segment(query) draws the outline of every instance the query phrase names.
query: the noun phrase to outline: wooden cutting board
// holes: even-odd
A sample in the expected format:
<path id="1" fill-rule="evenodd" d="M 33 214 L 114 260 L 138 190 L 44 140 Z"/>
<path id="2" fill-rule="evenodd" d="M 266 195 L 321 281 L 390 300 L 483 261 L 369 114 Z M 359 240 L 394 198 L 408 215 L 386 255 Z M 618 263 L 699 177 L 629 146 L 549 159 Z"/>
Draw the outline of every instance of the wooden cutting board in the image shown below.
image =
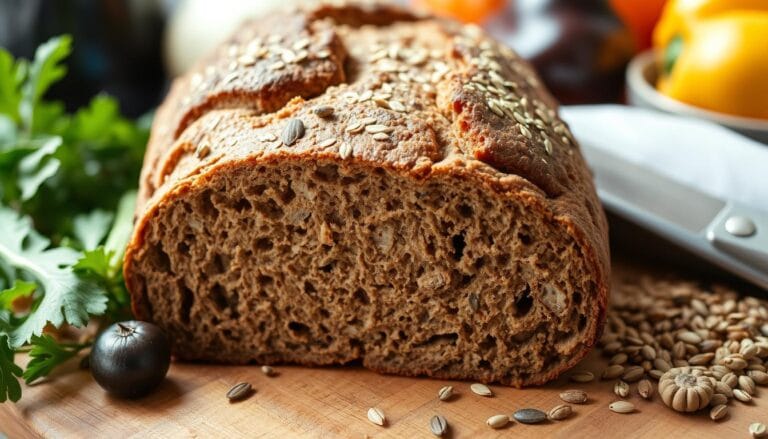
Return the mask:
<path id="1" fill-rule="evenodd" d="M 360 368 L 326 368 L 278 367 L 279 376 L 265 377 L 257 367 L 233 367 L 174 363 L 161 390 L 144 399 L 135 401 L 114 399 L 101 390 L 86 371 L 79 371 L 74 361 L 49 381 L 24 389 L 24 397 L 17 405 L 5 404 L 0 407 L 0 430 L 11 438 L 44 437 L 251 437 L 432 437 L 427 423 L 434 414 L 442 414 L 448 420 L 453 438 L 500 437 L 513 436 L 542 437 L 640 437 L 653 438 L 678 437 L 715 438 L 748 437 L 748 424 L 757 421 L 768 423 L 768 398 L 759 397 L 750 406 L 732 400 L 729 418 L 716 424 L 706 414 L 682 415 L 667 409 L 657 396 L 651 401 L 642 400 L 634 391 L 630 399 L 638 408 L 637 413 L 626 415 L 612 413 L 607 407 L 615 398 L 612 392 L 613 382 L 571 383 L 564 378 L 543 387 L 521 390 L 492 385 L 495 397 L 483 398 L 470 392 L 469 383 L 379 375 Z M 567 420 L 536 425 L 513 424 L 496 432 L 484 424 L 490 415 L 512 412 L 518 408 L 533 407 L 546 410 L 561 403 L 558 394 L 569 387 L 587 390 L 591 400 L 585 405 L 574 405 L 574 415 Z M 258 390 L 251 398 L 231 405 L 224 396 L 230 386 L 242 381 L 249 381 Z M 370 406 L 382 408 L 389 422 L 385 428 L 370 424 L 365 415 Z M 443 403 L 437 399 L 437 390 L 445 384 L 452 384 L 458 394 L 451 400 Z M 593 354 L 578 368 L 596 371 L 601 370 L 604 360 Z M 762 388 L 760 392 L 768 397 L 768 389 Z"/>
<path id="2" fill-rule="evenodd" d="M 357 367 L 311 368 L 280 366 L 276 377 L 266 377 L 256 366 L 223 366 L 192 364 L 173 364 L 166 381 L 157 392 L 141 400 L 127 401 L 109 397 L 91 378 L 89 372 L 77 369 L 77 360 L 73 360 L 43 382 L 24 389 L 23 399 L 17 404 L 0 404 L 0 432 L 11 438 L 40 437 L 192 437 L 342 437 L 346 438 L 381 437 L 431 437 L 428 422 L 433 415 L 440 414 L 447 418 L 452 438 L 503 437 L 512 436 L 535 437 L 594 438 L 611 437 L 678 438 L 682 437 L 713 438 L 749 437 L 748 425 L 758 421 L 768 424 L 768 388 L 762 387 L 753 403 L 729 402 L 729 417 L 718 423 L 709 420 L 707 412 L 684 416 L 666 408 L 657 395 L 650 401 L 640 399 L 633 384 L 630 399 L 639 410 L 626 416 L 609 411 L 607 405 L 616 399 L 612 391 L 614 381 L 597 381 L 585 384 L 571 383 L 564 377 L 543 387 L 520 390 L 492 385 L 495 396 L 487 399 L 469 391 L 469 383 L 382 375 Z M 558 394 L 569 387 L 588 391 L 590 399 L 586 405 L 574 405 L 574 415 L 567 420 L 536 425 L 512 424 L 501 431 L 491 430 L 484 422 L 494 414 L 509 414 L 520 408 L 533 407 L 546 411 L 561 403 Z M 224 395 L 231 386 L 242 381 L 250 382 L 256 390 L 252 398 L 231 405 Z M 594 352 L 573 370 L 589 370 L 599 375 L 607 362 Z M 384 428 L 371 424 L 365 414 L 373 405 L 385 411 L 389 423 Z M 437 399 L 438 388 L 452 384 L 457 394 L 452 400 L 443 403 Z M 613 273 L 619 272 L 617 263 Z"/>

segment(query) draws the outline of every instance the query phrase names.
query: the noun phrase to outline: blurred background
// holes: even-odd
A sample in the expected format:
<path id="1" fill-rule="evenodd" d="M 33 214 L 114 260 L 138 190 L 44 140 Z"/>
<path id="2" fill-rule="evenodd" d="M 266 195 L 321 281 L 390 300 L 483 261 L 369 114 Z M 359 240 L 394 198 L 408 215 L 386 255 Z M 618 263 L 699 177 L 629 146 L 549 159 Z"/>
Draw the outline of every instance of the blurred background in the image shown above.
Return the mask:
<path id="1" fill-rule="evenodd" d="M 102 91 L 117 97 L 125 114 L 136 117 L 156 106 L 162 98 L 168 79 L 185 71 L 197 57 L 209 50 L 235 28 L 245 17 L 259 15 L 273 7 L 295 3 L 299 0 L 54 0 L 0 0 L 0 44 L 17 57 L 32 58 L 37 46 L 52 36 L 67 33 L 74 36 L 74 54 L 69 60 L 69 74 L 52 91 L 50 97 L 64 101 L 70 111 L 87 103 L 91 97 Z M 649 46 L 652 27 L 660 13 L 664 0 L 416 0 L 402 2 L 435 13 L 482 24 L 497 37 L 507 42 L 534 63 L 550 89 L 563 103 L 618 102 L 623 101 L 624 69 L 633 54 Z"/>

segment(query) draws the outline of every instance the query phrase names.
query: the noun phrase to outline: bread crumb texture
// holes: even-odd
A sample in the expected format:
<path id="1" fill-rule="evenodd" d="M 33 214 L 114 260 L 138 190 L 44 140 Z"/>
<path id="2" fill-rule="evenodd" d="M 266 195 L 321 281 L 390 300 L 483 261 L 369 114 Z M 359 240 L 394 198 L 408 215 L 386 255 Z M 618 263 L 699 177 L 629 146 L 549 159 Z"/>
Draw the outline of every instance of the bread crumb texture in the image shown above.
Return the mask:
<path id="1" fill-rule="evenodd" d="M 556 104 L 527 63 L 475 27 L 413 14 L 385 4 L 318 4 L 250 21 L 185 76 L 177 79 L 156 116 L 142 174 L 136 227 L 126 255 L 125 274 L 136 317 L 157 323 L 171 336 L 177 358 L 241 364 L 286 362 L 313 365 L 359 362 L 375 371 L 502 383 L 517 386 L 545 383 L 576 363 L 595 343 L 604 321 L 609 277 L 608 227 L 587 168 L 567 125 L 558 118 Z"/>

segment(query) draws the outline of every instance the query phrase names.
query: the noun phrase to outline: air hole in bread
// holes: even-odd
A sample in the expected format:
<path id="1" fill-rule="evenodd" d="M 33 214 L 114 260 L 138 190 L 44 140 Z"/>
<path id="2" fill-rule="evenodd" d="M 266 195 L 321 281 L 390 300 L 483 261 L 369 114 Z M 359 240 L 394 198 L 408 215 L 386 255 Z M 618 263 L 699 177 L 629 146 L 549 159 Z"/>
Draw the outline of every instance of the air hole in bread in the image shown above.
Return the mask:
<path id="1" fill-rule="evenodd" d="M 493 336 L 489 334 L 484 337 L 484 339 L 479 343 L 479 347 L 484 351 L 488 351 L 496 348 L 497 347 L 496 343 L 497 341 L 496 337 Z"/>
<path id="2" fill-rule="evenodd" d="M 524 289 L 518 296 L 515 301 L 515 313 L 516 317 L 522 317 L 527 315 L 531 310 L 533 306 L 533 299 L 531 295 L 531 289 L 528 284 Z"/>
<path id="3" fill-rule="evenodd" d="M 275 200 L 270 198 L 263 202 L 256 203 L 255 207 L 261 214 L 270 219 L 273 220 L 279 219 L 283 217 L 284 213 L 283 209 L 279 206 Z"/>
<path id="4" fill-rule="evenodd" d="M 252 206 L 249 201 L 245 198 L 240 198 L 233 206 L 234 210 L 240 213 L 244 212 L 244 211 L 252 209 Z"/>
<path id="5" fill-rule="evenodd" d="M 289 329 L 293 332 L 293 334 L 299 337 L 306 337 L 310 334 L 310 330 L 308 326 L 302 323 L 294 321 L 290 321 L 288 325 Z"/>
<path id="6" fill-rule="evenodd" d="M 369 297 L 365 290 L 359 288 L 355 291 L 354 295 L 356 300 L 365 305 L 369 305 L 371 302 Z"/>
<path id="7" fill-rule="evenodd" d="M 520 242 L 524 244 L 525 245 L 529 245 L 532 243 L 532 239 L 528 233 L 522 232 L 518 232 L 517 236 Z"/>
<path id="8" fill-rule="evenodd" d="M 155 270 L 168 273 L 171 272 L 171 262 L 169 256 L 163 249 L 162 245 L 154 245 L 148 248 L 147 258 L 149 262 Z"/>
<path id="9" fill-rule="evenodd" d="M 318 166 L 314 173 L 314 177 L 318 180 L 322 182 L 329 183 L 336 182 L 339 177 L 338 165 L 330 165 Z"/>
<path id="10" fill-rule="evenodd" d="M 228 308 L 228 302 L 226 296 L 226 292 L 221 284 L 217 283 L 211 287 L 210 298 L 213 302 L 218 312 L 222 312 Z"/>
<path id="11" fill-rule="evenodd" d="M 180 314 L 181 322 L 186 325 L 190 324 L 191 316 L 191 311 L 194 304 L 195 297 L 193 292 L 185 285 L 181 285 L 180 288 L 181 292 L 180 307 Z"/>
<path id="12" fill-rule="evenodd" d="M 419 347 L 430 345 L 451 346 L 455 345 L 458 339 L 458 333 L 446 333 L 444 334 L 437 334 L 433 335 L 426 340 L 415 345 Z"/>
<path id="13" fill-rule="evenodd" d="M 470 218 L 472 217 L 474 212 L 473 211 L 472 207 L 467 204 L 461 204 L 457 206 L 457 210 L 462 217 L 466 218 Z"/>
<path id="14" fill-rule="evenodd" d="M 316 295 L 317 291 L 313 283 L 309 281 L 305 281 L 304 283 L 304 287 L 303 289 L 305 294 L 312 295 Z"/>
<path id="15" fill-rule="evenodd" d="M 463 234 L 457 234 L 452 237 L 451 240 L 453 248 L 453 256 L 454 260 L 458 261 L 462 259 L 466 245 L 465 238 Z"/>
<path id="16" fill-rule="evenodd" d="M 259 251 L 267 251 L 272 249 L 274 245 L 271 239 L 267 237 L 263 237 L 256 239 L 256 240 L 254 244 L 254 250 L 258 252 Z"/>

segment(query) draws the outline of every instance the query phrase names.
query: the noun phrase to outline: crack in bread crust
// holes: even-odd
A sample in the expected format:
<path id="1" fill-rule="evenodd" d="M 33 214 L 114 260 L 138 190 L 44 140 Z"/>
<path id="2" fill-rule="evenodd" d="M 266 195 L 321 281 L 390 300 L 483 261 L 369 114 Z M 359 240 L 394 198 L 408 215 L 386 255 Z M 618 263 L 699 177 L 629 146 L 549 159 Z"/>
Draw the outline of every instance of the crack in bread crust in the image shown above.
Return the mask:
<path id="1" fill-rule="evenodd" d="M 576 363 L 595 342 L 604 320 L 610 267 L 606 221 L 587 167 L 567 126 L 557 116 L 557 103 L 540 85 L 529 65 L 475 28 L 429 17 L 420 17 L 390 6 L 363 6 L 323 6 L 251 21 L 192 71 L 176 81 L 156 117 L 142 172 L 136 230 L 126 253 L 125 276 L 137 317 L 153 320 L 170 331 L 180 358 L 233 362 L 274 361 L 325 364 L 362 359 L 366 366 L 380 371 L 500 382 L 517 385 L 544 383 Z M 334 320 L 332 303 L 308 320 L 298 309 L 276 309 L 270 304 L 284 295 L 306 294 L 303 278 L 274 269 L 263 280 L 250 274 L 265 263 L 256 249 L 237 250 L 238 241 L 258 235 L 257 222 L 291 243 L 271 248 L 272 256 L 288 267 L 296 239 L 316 246 L 292 264 L 310 273 L 328 245 L 332 254 L 357 255 L 347 267 L 356 277 L 311 283 L 314 292 L 359 308 L 351 282 L 357 280 L 376 313 L 387 311 L 371 298 L 401 299 L 419 293 L 430 300 L 418 306 L 448 320 L 444 328 L 434 323 L 423 337 L 408 328 L 419 327 L 421 319 L 393 323 L 388 315 L 370 314 L 358 346 L 343 332 L 328 335 L 316 325 Z M 366 224 L 378 230 L 389 216 L 402 212 L 397 228 L 422 230 L 413 212 L 434 216 L 430 234 L 445 247 L 437 258 L 425 246 L 413 248 L 407 261 L 382 251 L 380 263 L 397 267 L 399 283 L 369 283 L 362 274 L 377 275 L 377 267 L 360 251 L 380 237 L 362 234 L 358 244 L 335 247 L 339 234 L 354 235 Z M 406 204 L 379 212 L 374 219 L 356 217 L 352 209 L 329 214 L 325 205 L 315 205 L 300 237 L 287 228 L 286 210 L 310 184 L 329 167 L 348 181 L 327 191 L 337 204 L 382 207 L 365 197 L 378 190 L 380 203 Z M 493 323 L 465 314 L 470 299 L 472 304 L 500 307 Z M 301 120 L 305 134 L 288 147 L 279 140 L 289 120 Z M 422 189 L 451 194 L 442 204 L 415 206 Z M 530 339 L 514 368 L 489 351 L 513 352 L 524 337 Z M 489 230 L 518 227 L 524 219 L 532 230 L 527 234 L 491 235 Z M 418 263 L 445 271 L 426 280 L 410 265 Z M 455 227 L 474 221 L 489 222 L 475 227 L 478 243 Z M 239 330 L 265 334 L 248 346 Z M 272 318 L 272 329 L 259 332 L 258 315 Z M 464 197 L 472 215 L 463 217 L 456 201 Z M 530 303 L 520 328 L 514 310 Z M 465 248 L 468 256 L 454 261 L 450 248 Z M 379 327 L 385 323 L 406 332 L 406 338 Z M 332 114 L 318 115 L 314 110 L 321 105 L 333 108 Z M 259 202 L 258 188 L 277 193 Z M 212 209 L 221 213 L 214 219 L 198 215 Z M 314 212 L 325 212 L 325 223 L 315 223 Z M 423 287 L 443 281 L 443 291 Z M 523 244 L 533 237 L 538 253 Z M 264 300 L 262 280 L 272 286 Z M 377 328 L 384 333 L 385 341 L 375 340 Z M 363 185 L 369 185 L 368 194 L 355 193 Z M 497 261 L 493 255 L 506 251 L 507 257 Z M 408 243 L 419 243 L 416 235 L 407 237 Z M 279 182 L 279 172 L 293 177 Z M 390 233 L 393 244 L 403 237 Z M 226 311 L 237 308 L 236 317 Z"/>

